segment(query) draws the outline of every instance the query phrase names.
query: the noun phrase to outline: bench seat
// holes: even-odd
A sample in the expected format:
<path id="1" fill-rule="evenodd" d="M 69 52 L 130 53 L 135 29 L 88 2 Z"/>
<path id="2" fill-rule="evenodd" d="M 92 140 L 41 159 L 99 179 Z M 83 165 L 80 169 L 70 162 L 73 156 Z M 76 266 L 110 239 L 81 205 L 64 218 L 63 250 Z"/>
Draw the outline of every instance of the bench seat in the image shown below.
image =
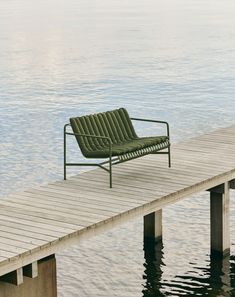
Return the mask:
<path id="1" fill-rule="evenodd" d="M 154 152 L 154 151 L 163 149 L 168 147 L 169 145 L 169 140 L 167 136 L 159 136 L 157 137 L 141 137 L 131 140 L 117 144 L 113 144 L 112 147 L 112 157 L 116 156 L 117 157 L 121 160 L 128 156 L 129 153 L 137 152 L 137 154 L 139 150 L 139 154 L 140 156 L 141 152 L 142 149 L 142 156 L 146 153 Z M 100 149 L 94 150 L 88 150 L 84 155 L 85 157 L 90 158 L 108 158 L 109 156 L 109 146 L 107 145 L 103 147 L 100 147 Z"/>
<path id="2" fill-rule="evenodd" d="M 112 187 L 112 165 L 149 154 L 154 153 L 168 154 L 169 166 L 171 166 L 170 155 L 170 145 L 169 126 L 167 122 L 152 120 L 134 118 L 130 118 L 126 108 L 120 108 L 115 110 L 94 114 L 70 118 L 70 124 L 66 124 L 64 127 L 64 179 L 66 179 L 66 166 L 82 166 L 80 165 L 88 166 L 92 165 L 101 167 L 110 173 L 110 187 Z M 98 164 L 92 163 L 67 163 L 66 158 L 66 135 L 74 135 L 84 157 L 96 159 L 108 159 L 108 160 Z M 136 120 L 165 124 L 167 127 L 167 135 L 147 137 L 139 137 L 136 133 L 132 121 Z M 71 126 L 73 133 L 69 132 L 66 130 L 68 126 Z M 102 165 L 109 163 L 109 169 Z M 167 151 L 161 152 L 163 149 L 167 149 Z"/>

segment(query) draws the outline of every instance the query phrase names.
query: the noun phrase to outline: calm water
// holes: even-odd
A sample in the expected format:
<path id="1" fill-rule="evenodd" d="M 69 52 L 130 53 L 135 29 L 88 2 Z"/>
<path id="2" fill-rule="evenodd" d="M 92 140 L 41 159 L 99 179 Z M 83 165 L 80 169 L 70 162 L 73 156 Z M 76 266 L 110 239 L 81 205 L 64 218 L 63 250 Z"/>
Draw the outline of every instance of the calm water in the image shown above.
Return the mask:
<path id="1" fill-rule="evenodd" d="M 0 174 L 1 197 L 29 187 L 62 178 L 62 127 L 69 117 L 124 106 L 134 115 L 170 121 L 174 141 L 200 134 L 213 129 L 235 123 L 235 0 L 127 0 L 0 0 Z M 144 251 L 142 239 L 142 219 L 136 220 L 104 234 L 83 242 L 57 255 L 59 297 L 116 296 L 120 297 L 163 296 L 235 296 L 235 195 L 231 194 L 231 232 L 232 256 L 222 261 L 211 261 L 209 254 L 209 204 L 208 193 L 201 193 L 164 210 L 164 246 L 150 247 Z M 76 159 L 81 158 L 75 142 L 71 140 L 70 149 Z M 142 134 L 153 133 L 153 126 L 138 126 Z"/>

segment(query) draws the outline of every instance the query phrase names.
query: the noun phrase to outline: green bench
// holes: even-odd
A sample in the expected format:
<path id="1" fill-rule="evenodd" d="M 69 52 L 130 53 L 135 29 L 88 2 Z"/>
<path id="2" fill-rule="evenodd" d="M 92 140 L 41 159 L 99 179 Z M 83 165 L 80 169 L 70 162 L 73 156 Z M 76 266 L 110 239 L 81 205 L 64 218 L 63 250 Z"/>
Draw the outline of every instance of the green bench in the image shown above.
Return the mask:
<path id="1" fill-rule="evenodd" d="M 98 166 L 108 172 L 110 178 L 109 180 L 110 188 L 112 188 L 112 165 L 120 163 L 146 155 L 155 153 L 160 154 L 168 154 L 168 159 L 169 167 L 171 166 L 170 143 L 169 126 L 167 122 L 162 121 L 134 118 L 130 118 L 128 112 L 123 108 L 96 114 L 70 118 L 70 124 L 66 124 L 64 127 L 64 178 L 66 181 L 66 166 Z M 83 156 L 87 158 L 100 159 L 108 159 L 100 163 L 67 163 L 66 158 L 66 135 L 73 135 L 75 136 Z M 166 125 L 166 136 L 142 137 L 138 137 L 133 127 L 132 120 L 158 123 Z M 73 132 L 67 132 L 67 126 L 71 126 Z M 103 165 L 107 164 L 108 168 Z M 161 151 L 165 149 L 168 151 Z"/>

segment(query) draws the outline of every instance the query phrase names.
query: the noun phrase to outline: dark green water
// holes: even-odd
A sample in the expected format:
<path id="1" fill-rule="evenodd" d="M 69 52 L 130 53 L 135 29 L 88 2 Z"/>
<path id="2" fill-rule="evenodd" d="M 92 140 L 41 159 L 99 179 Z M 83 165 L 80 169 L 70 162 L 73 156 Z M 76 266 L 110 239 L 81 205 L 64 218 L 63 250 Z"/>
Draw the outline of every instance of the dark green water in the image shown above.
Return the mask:
<path id="1" fill-rule="evenodd" d="M 164 249 L 162 243 L 154 244 L 156 243 L 148 243 L 144 248 L 145 261 L 144 265 L 145 269 L 144 274 L 144 278 L 146 282 L 144 285 L 143 296 L 147 297 L 164 296 L 235 296 L 235 256 L 233 255 L 222 258 L 208 257 L 207 264 L 206 266 L 201 268 L 195 267 L 197 270 L 197 274 L 193 273 L 193 264 L 191 271 L 187 271 L 182 276 L 181 274 L 177 275 L 170 281 L 166 281 L 162 278 L 164 270 Z"/>

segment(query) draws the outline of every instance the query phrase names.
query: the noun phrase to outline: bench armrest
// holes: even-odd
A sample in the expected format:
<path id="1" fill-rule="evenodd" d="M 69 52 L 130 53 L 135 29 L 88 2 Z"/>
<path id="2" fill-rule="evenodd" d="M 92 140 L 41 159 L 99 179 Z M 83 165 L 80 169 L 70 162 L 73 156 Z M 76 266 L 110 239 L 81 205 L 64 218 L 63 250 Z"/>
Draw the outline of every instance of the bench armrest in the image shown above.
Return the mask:
<path id="1" fill-rule="evenodd" d="M 169 139 L 170 137 L 169 125 L 168 122 L 164 121 L 154 120 L 139 118 L 131 118 L 129 119 L 139 121 L 150 122 L 164 124 L 166 125 L 167 129 L 167 135 Z"/>

